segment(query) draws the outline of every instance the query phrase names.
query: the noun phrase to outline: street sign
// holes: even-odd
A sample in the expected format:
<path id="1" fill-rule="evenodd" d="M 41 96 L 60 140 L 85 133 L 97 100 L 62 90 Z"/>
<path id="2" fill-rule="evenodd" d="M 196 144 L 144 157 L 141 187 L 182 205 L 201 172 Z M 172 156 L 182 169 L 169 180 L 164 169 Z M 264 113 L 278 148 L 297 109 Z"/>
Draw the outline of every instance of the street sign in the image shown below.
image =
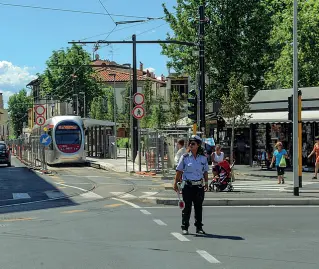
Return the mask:
<path id="1" fill-rule="evenodd" d="M 38 115 L 43 115 L 45 112 L 45 107 L 42 105 L 39 105 L 35 106 L 35 113 Z"/>
<path id="2" fill-rule="evenodd" d="M 143 107 L 141 106 L 136 106 L 133 108 L 132 115 L 137 119 L 142 119 L 145 115 L 145 111 Z"/>
<path id="3" fill-rule="evenodd" d="M 133 97 L 134 104 L 139 106 L 140 105 L 144 104 L 144 94 L 140 93 L 135 93 Z"/>
<path id="4" fill-rule="evenodd" d="M 45 120 L 46 121 L 44 117 L 40 115 L 41 116 L 37 116 L 36 121 L 35 121 L 37 125 L 41 126 L 45 124 Z"/>
<path id="5" fill-rule="evenodd" d="M 40 143 L 44 145 L 45 146 L 49 146 L 51 144 L 52 140 L 52 138 L 47 134 L 42 134 L 40 137 Z"/>

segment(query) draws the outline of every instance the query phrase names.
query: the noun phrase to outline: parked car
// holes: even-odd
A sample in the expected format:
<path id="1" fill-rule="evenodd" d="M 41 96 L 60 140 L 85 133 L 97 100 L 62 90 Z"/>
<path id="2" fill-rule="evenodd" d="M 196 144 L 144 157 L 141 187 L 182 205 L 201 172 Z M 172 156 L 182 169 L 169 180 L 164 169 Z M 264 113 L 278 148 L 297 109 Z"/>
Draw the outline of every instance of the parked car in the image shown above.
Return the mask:
<path id="1" fill-rule="evenodd" d="M 11 165 L 11 154 L 10 150 L 8 146 L 4 141 L 0 141 L 0 164 L 7 164 L 8 167 L 12 166 Z"/>

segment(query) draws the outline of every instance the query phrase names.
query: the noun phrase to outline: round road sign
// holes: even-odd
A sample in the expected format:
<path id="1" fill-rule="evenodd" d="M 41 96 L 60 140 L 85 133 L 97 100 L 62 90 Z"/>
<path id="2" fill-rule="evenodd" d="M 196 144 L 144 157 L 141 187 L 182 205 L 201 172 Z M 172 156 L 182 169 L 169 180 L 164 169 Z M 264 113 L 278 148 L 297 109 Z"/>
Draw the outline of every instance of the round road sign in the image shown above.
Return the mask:
<path id="1" fill-rule="evenodd" d="M 45 112 L 45 107 L 42 105 L 39 105 L 35 106 L 35 113 L 38 115 L 43 115 Z"/>
<path id="2" fill-rule="evenodd" d="M 140 93 L 135 93 L 133 97 L 134 104 L 136 105 L 140 105 L 144 104 L 144 94 Z"/>
<path id="3" fill-rule="evenodd" d="M 141 106 L 135 106 L 133 109 L 132 114 L 136 119 L 140 119 L 144 117 L 145 115 L 145 111 L 143 107 Z"/>
<path id="4" fill-rule="evenodd" d="M 43 116 L 37 116 L 36 121 L 35 121 L 37 125 L 41 126 L 44 125 L 46 120 L 45 119 Z"/>

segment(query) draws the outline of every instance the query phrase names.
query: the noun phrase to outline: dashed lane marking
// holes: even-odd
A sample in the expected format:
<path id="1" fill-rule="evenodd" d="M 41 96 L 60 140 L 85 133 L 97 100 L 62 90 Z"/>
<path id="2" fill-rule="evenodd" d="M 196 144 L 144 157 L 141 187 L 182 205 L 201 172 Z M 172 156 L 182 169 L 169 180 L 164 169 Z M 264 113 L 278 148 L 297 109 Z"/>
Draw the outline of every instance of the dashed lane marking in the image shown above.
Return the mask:
<path id="1" fill-rule="evenodd" d="M 190 241 L 190 240 L 181 234 L 180 233 L 172 232 L 171 234 L 180 241 L 184 242 L 189 241 Z"/>
<path id="2" fill-rule="evenodd" d="M 11 222 L 24 221 L 28 221 L 36 219 L 34 218 L 29 218 L 25 217 L 27 218 L 12 218 L 4 219 L 0 219 L 0 222 Z"/>
<path id="3" fill-rule="evenodd" d="M 206 260 L 210 263 L 215 263 L 213 264 L 220 263 L 220 261 L 215 258 L 207 252 L 204 250 L 197 250 L 196 252 Z"/>
<path id="4" fill-rule="evenodd" d="M 89 192 L 84 193 L 80 195 L 81 197 L 89 199 L 95 198 L 96 199 L 103 199 L 103 197 L 93 192 L 89 191 Z"/>
<path id="5" fill-rule="evenodd" d="M 77 213 L 86 212 L 86 210 L 70 210 L 68 211 L 64 211 L 60 213 L 68 214 Z"/>
<path id="6" fill-rule="evenodd" d="M 141 209 L 143 210 L 139 210 L 144 214 L 147 215 L 151 215 L 151 213 L 149 211 L 145 210 Z"/>
<path id="7" fill-rule="evenodd" d="M 141 207 L 135 204 L 122 199 L 116 198 L 112 198 L 112 199 L 123 203 L 131 206 L 134 208 L 141 208 Z"/>
<path id="8" fill-rule="evenodd" d="M 167 224 L 162 221 L 163 220 L 157 219 L 153 219 L 154 222 L 161 226 L 167 226 Z"/>
<path id="9" fill-rule="evenodd" d="M 123 204 L 108 204 L 110 205 L 105 205 L 104 208 L 113 208 L 125 205 Z"/>

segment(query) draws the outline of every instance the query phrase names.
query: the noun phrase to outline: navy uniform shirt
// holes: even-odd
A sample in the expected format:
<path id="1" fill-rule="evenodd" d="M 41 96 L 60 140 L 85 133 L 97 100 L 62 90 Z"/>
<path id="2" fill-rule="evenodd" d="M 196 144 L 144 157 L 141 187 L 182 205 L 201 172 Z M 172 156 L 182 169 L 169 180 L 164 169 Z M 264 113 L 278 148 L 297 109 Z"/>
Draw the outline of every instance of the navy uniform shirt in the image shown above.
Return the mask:
<path id="1" fill-rule="evenodd" d="M 183 155 L 182 155 L 176 168 L 177 171 L 181 171 L 183 172 L 182 179 L 185 180 L 193 180 L 193 181 L 202 179 L 203 178 L 203 174 L 209 170 L 208 164 L 207 157 L 202 155 L 197 155 L 196 160 L 194 157 L 191 152 Z"/>

